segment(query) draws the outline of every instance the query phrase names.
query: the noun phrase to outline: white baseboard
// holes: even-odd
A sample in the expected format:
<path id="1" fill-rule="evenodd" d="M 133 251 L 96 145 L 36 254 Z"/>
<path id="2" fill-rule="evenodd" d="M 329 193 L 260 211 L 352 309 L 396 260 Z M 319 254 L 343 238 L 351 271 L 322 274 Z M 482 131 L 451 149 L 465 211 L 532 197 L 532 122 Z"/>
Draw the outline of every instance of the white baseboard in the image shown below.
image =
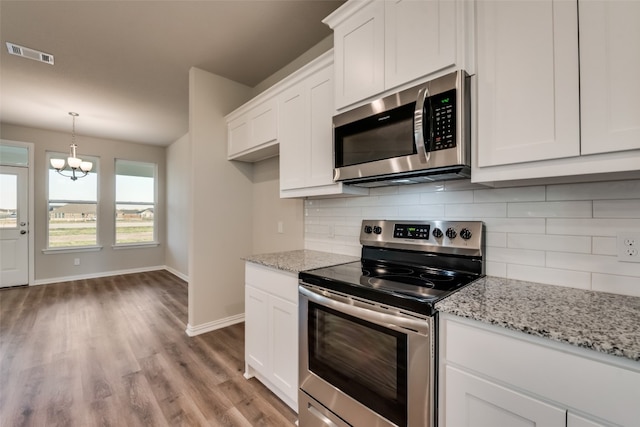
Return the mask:
<path id="1" fill-rule="evenodd" d="M 244 313 L 236 315 L 195 326 L 188 324 L 186 331 L 187 335 L 191 337 L 226 327 L 238 323 L 242 322 L 246 319 Z"/>
<path id="2" fill-rule="evenodd" d="M 164 269 L 183 280 L 186 282 L 190 281 L 189 280 L 189 276 L 171 267 L 165 265 L 164 268 Z"/>
<path id="3" fill-rule="evenodd" d="M 105 277 L 111 276 L 144 272 L 161 270 L 165 270 L 167 266 L 153 266 L 149 267 L 145 267 L 133 269 L 122 270 L 103 272 L 72 276 L 68 276 L 44 279 L 36 280 L 34 281 L 33 285 L 45 285 L 47 284 L 89 279 Z M 176 274 L 180 278 L 177 274 L 172 272 L 172 274 Z"/>

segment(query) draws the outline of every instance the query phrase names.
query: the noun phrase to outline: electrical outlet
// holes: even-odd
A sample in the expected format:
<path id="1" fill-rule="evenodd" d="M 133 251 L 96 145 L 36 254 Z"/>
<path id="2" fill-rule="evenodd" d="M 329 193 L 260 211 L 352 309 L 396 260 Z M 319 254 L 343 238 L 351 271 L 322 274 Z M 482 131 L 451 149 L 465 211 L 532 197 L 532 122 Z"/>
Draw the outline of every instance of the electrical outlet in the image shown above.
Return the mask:
<path id="1" fill-rule="evenodd" d="M 283 221 L 278 221 L 277 224 L 277 232 L 280 234 L 284 233 L 283 226 Z"/>
<path id="2" fill-rule="evenodd" d="M 640 233 L 622 232 L 617 235 L 617 240 L 618 260 L 626 262 L 636 262 L 640 263 Z"/>
<path id="3" fill-rule="evenodd" d="M 80 264 L 80 260 L 79 258 L 75 258 L 74 261 L 74 266 L 79 266 Z"/>

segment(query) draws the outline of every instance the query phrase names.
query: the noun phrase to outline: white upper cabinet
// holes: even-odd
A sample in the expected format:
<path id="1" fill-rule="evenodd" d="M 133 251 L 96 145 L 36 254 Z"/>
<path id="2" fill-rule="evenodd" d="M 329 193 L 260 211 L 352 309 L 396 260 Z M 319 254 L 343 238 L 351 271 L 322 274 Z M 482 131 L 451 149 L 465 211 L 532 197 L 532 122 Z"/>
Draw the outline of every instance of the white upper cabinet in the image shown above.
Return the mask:
<path id="1" fill-rule="evenodd" d="M 350 13 L 334 30 L 335 75 L 336 79 L 335 98 L 335 104 L 337 108 L 349 105 L 373 95 L 384 91 L 384 81 L 385 59 L 384 50 L 385 46 L 384 37 L 384 1 L 373 1 L 358 10 L 353 11 L 356 4 L 362 4 L 362 2 L 351 2 L 346 4 L 343 12 Z"/>
<path id="2" fill-rule="evenodd" d="M 405 85 L 415 83 L 426 76 L 455 67 L 462 68 L 470 62 L 465 60 L 465 53 L 471 50 L 468 39 L 472 32 L 468 24 L 472 2 L 460 0 L 350 0 L 323 21 L 334 30 L 335 70 L 335 108 L 339 110 Z"/>
<path id="3" fill-rule="evenodd" d="M 580 40 L 582 139 L 581 144 L 582 154 L 604 153 L 626 150 L 640 149 L 640 59 L 640 1 L 581 1 L 579 5 Z"/>
<path id="4" fill-rule="evenodd" d="M 385 24 L 384 28 L 385 34 L 385 64 L 384 73 L 385 88 L 391 88 L 396 87 L 419 78 L 426 74 L 456 65 L 456 1 L 433 1 L 395 0 L 385 2 Z"/>
<path id="5" fill-rule="evenodd" d="M 508 1 L 481 1 L 477 1 L 477 48 L 478 138 L 479 142 L 478 163 L 480 167 L 575 156 L 580 154 L 579 125 L 578 36 L 576 6 L 574 2 L 546 0 L 524 2 Z"/>
<path id="6" fill-rule="evenodd" d="M 640 49 L 632 47 L 634 41 L 640 40 L 640 2 L 619 0 L 599 1 L 565 1 L 561 0 L 517 1 L 494 1 L 476 0 L 477 77 L 476 133 L 473 139 L 472 182 L 493 183 L 534 179 L 544 182 L 569 181 L 575 177 L 588 175 L 598 179 L 636 177 L 640 171 L 640 79 Z"/>
<path id="7" fill-rule="evenodd" d="M 333 171 L 334 167 L 333 154 L 332 118 L 333 112 L 333 52 L 328 52 L 301 69 L 290 77 L 296 82 L 281 94 L 278 101 L 279 115 L 280 170 L 280 194 L 281 198 L 320 196 L 344 194 L 369 194 L 367 189 L 333 182 Z"/>
<path id="8" fill-rule="evenodd" d="M 251 101 L 227 116 L 228 146 L 228 159 L 254 162 L 278 155 L 277 100 L 273 97 L 266 97 Z"/>

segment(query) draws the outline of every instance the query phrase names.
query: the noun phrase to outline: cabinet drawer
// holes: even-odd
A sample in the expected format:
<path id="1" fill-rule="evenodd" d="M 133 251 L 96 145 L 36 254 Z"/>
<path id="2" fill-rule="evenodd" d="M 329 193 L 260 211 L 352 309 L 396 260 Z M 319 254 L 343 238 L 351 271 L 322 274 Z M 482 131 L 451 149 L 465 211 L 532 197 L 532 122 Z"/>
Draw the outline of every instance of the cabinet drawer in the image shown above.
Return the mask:
<path id="1" fill-rule="evenodd" d="M 573 408 L 622 425 L 634 425 L 640 417 L 640 370 L 611 356 L 611 364 L 601 361 L 609 358 L 594 351 L 592 357 L 585 350 L 549 341 L 549 345 L 525 334 L 509 331 L 498 327 L 461 319 L 445 317 L 443 324 L 445 346 L 440 351 L 447 364 L 453 364 L 535 395 L 544 396 L 569 408 Z"/>
<path id="2" fill-rule="evenodd" d="M 245 268 L 245 282 L 255 288 L 260 289 L 268 293 L 297 304 L 298 296 L 298 275 L 294 273 L 278 270 L 250 262 L 247 262 Z"/>

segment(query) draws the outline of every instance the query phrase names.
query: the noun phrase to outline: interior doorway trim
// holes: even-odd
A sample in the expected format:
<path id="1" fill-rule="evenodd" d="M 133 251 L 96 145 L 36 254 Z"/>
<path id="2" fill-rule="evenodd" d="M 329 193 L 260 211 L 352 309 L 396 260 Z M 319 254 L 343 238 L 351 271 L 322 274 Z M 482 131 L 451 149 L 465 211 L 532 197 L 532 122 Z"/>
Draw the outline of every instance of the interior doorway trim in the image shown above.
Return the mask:
<path id="1" fill-rule="evenodd" d="M 29 223 L 28 250 L 28 285 L 31 286 L 35 283 L 35 219 L 34 176 L 34 155 L 35 147 L 34 143 L 1 139 L 0 140 L 0 144 L 3 145 L 26 148 L 28 152 L 28 163 L 27 167 L 28 171 L 28 219 Z M 11 167 L 16 165 L 7 165 Z"/>

